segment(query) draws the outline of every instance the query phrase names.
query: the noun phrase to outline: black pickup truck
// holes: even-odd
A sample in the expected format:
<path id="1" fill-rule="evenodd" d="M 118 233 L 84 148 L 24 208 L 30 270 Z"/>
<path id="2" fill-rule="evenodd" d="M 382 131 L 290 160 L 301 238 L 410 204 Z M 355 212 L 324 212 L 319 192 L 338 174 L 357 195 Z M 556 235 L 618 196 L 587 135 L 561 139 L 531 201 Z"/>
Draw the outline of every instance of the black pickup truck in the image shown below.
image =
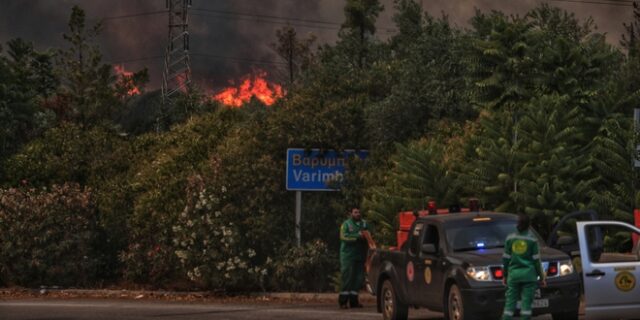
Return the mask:
<path id="1" fill-rule="evenodd" d="M 378 312 L 382 312 L 384 320 L 407 319 L 409 307 L 425 307 L 431 310 L 443 312 L 446 319 L 500 319 L 504 306 L 505 288 L 502 283 L 502 258 L 504 242 L 508 235 L 516 230 L 517 216 L 512 214 L 481 212 L 420 216 L 415 218 L 408 232 L 408 237 L 394 250 L 373 250 L 367 278 L 372 293 L 377 296 Z M 551 313 L 554 320 L 578 319 L 580 284 L 578 275 L 574 270 L 570 257 L 565 253 L 549 247 L 540 239 L 541 256 L 547 276 L 547 287 L 538 289 L 533 305 L 533 315 Z"/>

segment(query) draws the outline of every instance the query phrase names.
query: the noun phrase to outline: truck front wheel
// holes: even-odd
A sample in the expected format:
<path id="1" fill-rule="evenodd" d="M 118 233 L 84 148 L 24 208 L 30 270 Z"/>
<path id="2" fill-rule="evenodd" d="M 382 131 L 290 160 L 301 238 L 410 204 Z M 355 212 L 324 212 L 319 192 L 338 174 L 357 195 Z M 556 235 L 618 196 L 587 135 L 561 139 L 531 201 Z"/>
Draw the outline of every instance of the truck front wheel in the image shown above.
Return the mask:
<path id="1" fill-rule="evenodd" d="M 399 301 L 397 293 L 392 284 L 390 280 L 385 280 L 382 287 L 381 294 L 381 307 L 383 315 L 383 320 L 406 320 L 408 316 L 408 306 Z"/>
<path id="2" fill-rule="evenodd" d="M 445 312 L 445 319 L 450 320 L 471 320 L 472 316 L 471 316 L 465 311 L 463 299 L 461 292 L 459 288 L 456 284 L 452 284 L 448 291 Z"/>

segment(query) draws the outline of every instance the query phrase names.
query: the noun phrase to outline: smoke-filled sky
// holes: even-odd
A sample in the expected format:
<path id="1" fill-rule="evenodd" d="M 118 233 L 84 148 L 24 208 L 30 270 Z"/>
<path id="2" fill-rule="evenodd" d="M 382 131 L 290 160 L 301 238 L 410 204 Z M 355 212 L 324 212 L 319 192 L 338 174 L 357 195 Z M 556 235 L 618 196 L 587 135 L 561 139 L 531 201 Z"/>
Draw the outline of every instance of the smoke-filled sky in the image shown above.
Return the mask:
<path id="1" fill-rule="evenodd" d="M 257 68 L 265 70 L 276 80 L 284 79 L 281 62 L 269 45 L 275 41 L 275 30 L 285 25 L 287 20 L 296 28 L 300 37 L 313 32 L 321 43 L 335 41 L 339 26 L 342 21 L 344 0 L 192 0 L 189 25 L 191 58 L 193 79 L 206 90 L 216 90 L 228 84 L 230 80 L 239 78 Z M 147 66 L 152 80 L 149 88 L 159 88 L 162 71 L 162 57 L 167 41 L 168 30 L 167 26 L 168 18 L 166 13 L 159 13 L 129 17 L 120 16 L 161 11 L 165 9 L 165 0 L 84 0 L 0 0 L 0 44 L 17 36 L 33 42 L 38 49 L 57 48 L 65 45 L 61 35 L 67 30 L 67 21 L 73 5 L 80 5 L 86 12 L 89 23 L 94 23 L 105 17 L 120 17 L 105 20 L 102 34 L 98 38 L 105 60 L 112 63 L 122 62 L 127 70 L 136 70 Z M 616 45 L 624 29 L 622 23 L 631 21 L 633 15 L 629 0 L 547 0 L 551 4 L 575 13 L 580 18 L 594 17 L 599 32 L 608 34 L 609 42 Z M 523 13 L 537 5 L 542 0 L 422 0 L 423 9 L 438 17 L 442 12 L 447 14 L 451 22 L 464 28 L 477 7 L 482 10 L 499 10 L 508 13 Z M 394 27 L 391 21 L 393 13 L 393 0 L 381 0 L 385 8 L 378 21 L 378 29 L 381 36 L 387 36 Z M 612 5 L 604 3 L 616 2 L 627 6 Z"/>

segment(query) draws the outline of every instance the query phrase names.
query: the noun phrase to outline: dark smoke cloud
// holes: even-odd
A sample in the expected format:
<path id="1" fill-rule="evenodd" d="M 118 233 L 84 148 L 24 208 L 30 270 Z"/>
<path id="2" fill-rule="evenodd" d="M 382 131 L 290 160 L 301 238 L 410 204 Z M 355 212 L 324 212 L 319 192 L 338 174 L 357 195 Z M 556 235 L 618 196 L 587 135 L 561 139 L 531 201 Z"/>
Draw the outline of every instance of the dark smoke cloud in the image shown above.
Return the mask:
<path id="1" fill-rule="evenodd" d="M 194 81 L 207 90 L 215 90 L 229 84 L 229 80 L 236 79 L 259 68 L 267 71 L 273 80 L 284 80 L 284 70 L 276 64 L 259 64 L 255 61 L 282 62 L 269 45 L 275 41 L 275 31 L 284 25 L 273 20 L 254 16 L 237 16 L 196 10 L 192 10 L 190 18 L 191 58 Z M 68 19 L 72 5 L 78 5 L 85 9 L 90 23 L 95 23 L 101 18 L 165 10 L 165 0 L 134 1 L 128 0 L 91 1 L 69 0 L 1 0 L 4 8 L 0 12 L 0 44 L 16 36 L 34 42 L 38 49 L 59 48 L 65 45 L 61 35 L 66 32 Z M 160 56 L 164 54 L 168 34 L 166 13 L 129 18 L 106 20 L 99 41 L 106 61 L 115 63 L 124 61 L 125 68 L 132 71 L 148 66 L 152 80 L 150 88 L 159 88 L 162 71 L 162 59 L 130 60 Z M 343 0 L 193 0 L 193 9 L 248 13 L 258 15 L 289 17 L 297 19 L 333 22 L 337 24 L 320 24 L 295 20 L 290 21 L 301 37 L 311 32 L 317 36 L 320 43 L 332 42 L 336 40 L 338 24 L 343 22 Z M 422 0 L 422 7 L 435 17 L 444 12 L 448 15 L 451 22 L 465 28 L 477 8 L 483 10 L 498 10 L 513 14 L 522 14 L 539 4 L 538 0 Z M 592 15 L 600 32 L 607 33 L 610 42 L 617 45 L 620 36 L 624 31 L 622 23 L 632 20 L 632 9 L 627 7 L 572 3 L 551 1 L 551 4 L 575 13 L 582 20 Z M 393 0 L 382 0 L 385 10 L 378 20 L 378 28 L 381 37 L 388 36 L 387 30 L 392 29 Z M 232 57 L 238 60 L 229 60 L 222 57 Z"/>

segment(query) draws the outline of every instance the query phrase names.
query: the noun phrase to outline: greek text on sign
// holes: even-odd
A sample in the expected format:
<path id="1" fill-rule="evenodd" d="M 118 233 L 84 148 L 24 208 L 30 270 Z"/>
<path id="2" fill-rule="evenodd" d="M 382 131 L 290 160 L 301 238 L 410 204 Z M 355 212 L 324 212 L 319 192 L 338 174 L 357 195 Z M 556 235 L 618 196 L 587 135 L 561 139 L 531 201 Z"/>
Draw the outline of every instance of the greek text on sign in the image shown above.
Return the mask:
<path id="1" fill-rule="evenodd" d="M 348 159 L 355 157 L 362 159 L 367 158 L 368 151 L 362 151 L 346 150 L 342 152 L 330 151 L 326 151 L 322 153 L 317 149 L 313 149 L 306 151 L 303 149 L 287 149 L 286 184 L 287 190 L 328 191 L 336 191 L 344 179 L 345 169 Z"/>

